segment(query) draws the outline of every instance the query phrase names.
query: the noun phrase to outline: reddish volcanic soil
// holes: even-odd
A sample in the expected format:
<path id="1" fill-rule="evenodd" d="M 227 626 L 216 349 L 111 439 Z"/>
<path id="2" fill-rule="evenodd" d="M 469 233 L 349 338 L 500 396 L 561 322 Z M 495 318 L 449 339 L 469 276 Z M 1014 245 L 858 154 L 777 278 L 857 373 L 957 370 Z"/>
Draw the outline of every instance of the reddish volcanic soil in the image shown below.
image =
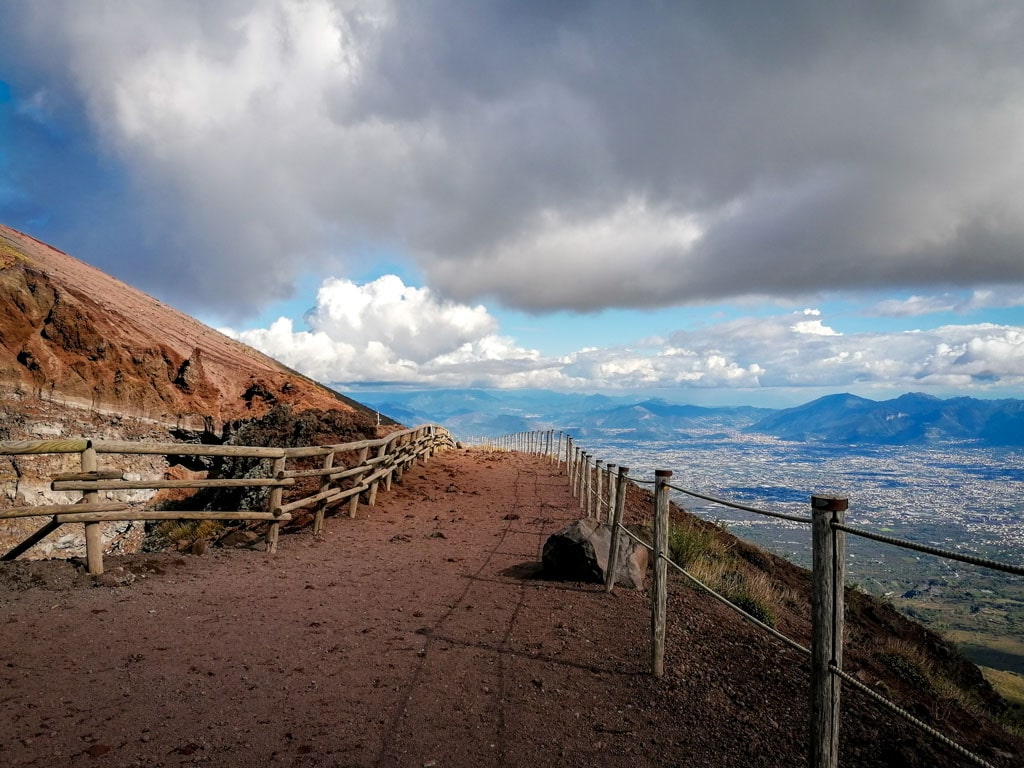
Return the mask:
<path id="1" fill-rule="evenodd" d="M 169 424 L 206 425 L 217 430 L 230 420 L 262 416 L 273 405 L 286 404 L 299 411 L 311 408 L 357 411 L 366 409 L 275 361 L 85 263 L 13 229 L 0 225 L 0 385 L 26 394 L 112 412 L 122 416 L 138 416 Z"/>
<path id="2" fill-rule="evenodd" d="M 807 665 L 797 653 L 755 633 L 720 606 L 677 584 L 672 594 L 667 676 L 660 681 L 648 676 L 647 603 L 644 593 L 540 580 L 536 570 L 545 537 L 578 515 L 563 475 L 541 457 L 459 450 L 446 452 L 406 473 L 404 480 L 355 519 L 329 518 L 321 539 L 305 531 L 282 537 L 278 553 L 214 550 L 204 556 L 146 555 L 110 559 L 97 587 L 70 563 L 0 564 L 0 761 L 3 765 L 138 766 L 524 766 L 788 766 L 805 764 Z M 915 736 L 851 693 L 844 700 L 843 766 L 959 765 L 949 753 L 922 746 Z M 1018 757 L 992 754 L 997 765 L 1013 765 Z"/>

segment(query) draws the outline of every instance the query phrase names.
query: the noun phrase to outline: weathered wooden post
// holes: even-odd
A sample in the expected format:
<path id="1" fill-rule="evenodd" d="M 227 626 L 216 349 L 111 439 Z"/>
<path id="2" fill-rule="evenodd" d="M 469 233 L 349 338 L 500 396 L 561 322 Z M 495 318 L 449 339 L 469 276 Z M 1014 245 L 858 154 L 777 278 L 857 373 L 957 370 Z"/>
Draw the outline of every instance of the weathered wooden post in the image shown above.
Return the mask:
<path id="1" fill-rule="evenodd" d="M 327 502 L 326 498 L 317 502 L 315 511 L 313 529 L 313 535 L 316 536 L 321 533 Z M 319 493 L 323 494 L 330 490 L 331 483 L 331 478 L 330 474 L 324 474 L 321 478 Z M 333 451 L 325 455 L 323 463 L 322 469 L 327 470 L 332 469 L 335 456 Z"/>
<path id="2" fill-rule="evenodd" d="M 104 572 L 102 532 L 102 522 L 87 522 L 84 524 L 85 532 L 87 569 L 90 575 L 100 575 Z M 82 472 L 98 472 L 98 467 L 97 455 L 91 440 L 88 440 L 80 458 L 80 467 Z M 84 504 L 96 504 L 99 500 L 99 495 L 96 491 L 83 492 Z"/>
<path id="3" fill-rule="evenodd" d="M 570 479 L 571 488 L 573 497 L 578 497 L 578 486 L 579 482 L 581 449 L 575 443 L 572 447 L 572 455 Z"/>
<path id="4" fill-rule="evenodd" d="M 845 535 L 833 526 L 843 523 L 848 505 L 848 498 L 812 496 L 812 647 L 810 721 L 811 740 L 808 763 L 811 768 L 839 768 L 838 753 L 841 681 L 832 671 L 832 667 L 842 669 L 844 623 Z"/>
<path id="5" fill-rule="evenodd" d="M 349 518 L 355 518 L 357 511 L 361 493 L 354 493 L 350 498 L 348 514 Z M 356 467 L 363 467 L 368 457 L 369 446 L 366 446 L 360 449 L 356 465 Z M 354 487 L 361 484 L 363 476 L 366 470 L 353 476 L 352 481 Z"/>
<path id="6" fill-rule="evenodd" d="M 283 487 L 278 485 L 271 488 L 267 498 L 266 510 L 276 516 L 280 515 L 283 492 Z M 266 538 L 267 553 L 272 553 L 276 552 L 278 542 L 280 522 L 275 520 L 270 523 Z M 286 457 L 282 455 L 274 459 L 271 470 L 271 477 L 280 480 L 286 467 Z"/>
<path id="7" fill-rule="evenodd" d="M 613 463 L 609 463 L 606 467 L 607 479 L 607 512 L 602 522 L 609 523 L 612 519 L 616 496 L 616 491 L 615 487 L 616 477 L 615 471 L 617 466 Z"/>
<path id="8" fill-rule="evenodd" d="M 589 500 L 587 494 L 587 477 L 590 473 L 590 455 L 585 451 L 580 451 L 580 459 L 577 463 L 579 474 L 577 478 L 577 496 L 580 500 L 580 509 L 586 510 Z"/>
<path id="9" fill-rule="evenodd" d="M 652 597 L 652 673 L 657 677 L 663 676 L 666 632 L 667 595 L 667 572 L 669 513 L 669 479 L 673 473 L 669 470 L 656 470 L 655 478 L 654 565 L 654 579 Z"/>
<path id="10" fill-rule="evenodd" d="M 619 467 L 615 497 L 614 510 L 611 517 L 612 523 L 608 570 L 606 574 L 605 589 L 609 594 L 613 589 L 620 548 L 620 541 L 621 527 L 624 510 L 627 482 L 627 476 L 629 471 L 628 467 Z"/>
<path id="11" fill-rule="evenodd" d="M 581 492 L 585 501 L 586 513 L 588 517 L 593 517 L 593 453 L 586 452 L 583 466 L 584 472 L 583 483 L 581 488 Z"/>
<path id="12" fill-rule="evenodd" d="M 380 461 L 375 463 L 371 469 L 371 474 L 376 474 L 380 464 L 382 463 L 386 456 L 390 443 L 384 443 L 378 449 L 376 458 Z M 376 496 L 379 484 L 379 478 L 371 481 L 370 487 L 367 492 L 367 505 L 371 507 L 375 505 Z"/>
<path id="13" fill-rule="evenodd" d="M 572 466 L 573 444 L 573 438 L 567 434 L 566 437 L 565 460 L 566 464 L 566 474 L 570 481 L 570 488 L 572 485 L 571 481 L 572 475 Z"/>
<path id="14" fill-rule="evenodd" d="M 559 429 L 557 438 L 556 449 L 554 453 L 554 460 L 559 470 L 561 469 L 562 457 L 562 446 L 563 432 Z"/>
<path id="15" fill-rule="evenodd" d="M 388 471 L 384 477 L 384 485 L 385 491 L 391 491 L 395 475 L 397 472 L 399 479 L 404 468 L 403 462 L 401 461 L 402 449 L 407 442 L 414 443 L 418 442 L 417 438 L 419 431 L 410 435 L 404 435 L 391 442 L 390 445 L 393 457 L 392 462 L 392 468 Z M 413 455 L 415 457 L 415 447 Z M 414 464 L 415 458 L 412 459 Z"/>
<path id="16" fill-rule="evenodd" d="M 602 511 L 603 493 L 602 483 L 604 472 L 603 466 L 604 462 L 600 459 L 595 462 L 596 475 L 594 493 L 594 512 L 593 516 L 600 519 L 605 516 Z"/>
<path id="17" fill-rule="evenodd" d="M 573 485 L 573 497 L 580 498 L 580 486 L 582 479 L 582 466 L 584 455 L 582 449 L 578 446 L 574 446 L 573 471 L 573 475 L 572 479 Z"/>

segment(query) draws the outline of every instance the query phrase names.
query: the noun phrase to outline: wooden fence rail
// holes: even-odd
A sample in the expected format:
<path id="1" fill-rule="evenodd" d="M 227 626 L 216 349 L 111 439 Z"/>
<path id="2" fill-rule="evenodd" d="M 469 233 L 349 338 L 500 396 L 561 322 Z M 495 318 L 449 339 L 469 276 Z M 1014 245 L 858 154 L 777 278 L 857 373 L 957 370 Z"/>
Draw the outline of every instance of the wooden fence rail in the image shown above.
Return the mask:
<path id="1" fill-rule="evenodd" d="M 348 517 L 355 517 L 361 495 L 369 507 L 374 505 L 379 484 L 384 481 L 386 489 L 412 464 L 455 444 L 448 430 L 435 425 L 427 425 L 392 433 L 382 438 L 333 445 L 284 448 L 249 446 L 221 446 L 80 439 L 0 442 L 0 455 L 80 454 L 81 471 L 56 474 L 51 480 L 51 491 L 82 492 L 78 502 L 0 509 L 0 520 L 46 516 L 51 518 L 42 527 L 2 556 L 2 561 L 15 559 L 65 523 L 85 523 L 86 555 L 89 574 L 103 573 L 102 523 L 112 521 L 193 520 L 237 520 L 270 522 L 266 537 L 268 551 L 275 552 L 280 524 L 292 519 L 292 511 L 315 506 L 314 535 L 321 532 L 324 515 L 331 505 L 348 500 Z M 265 477 L 234 477 L 175 480 L 127 478 L 123 472 L 98 468 L 99 454 L 248 458 L 272 463 Z M 147 509 L 122 501 L 100 501 L 99 494 L 135 490 L 185 489 L 198 490 L 213 488 L 265 488 L 269 490 L 263 510 L 200 510 L 192 511 Z M 283 504 L 283 489 L 295 486 L 299 478 L 320 478 L 317 491 L 309 495 Z M 322 468 L 288 470 L 287 461 L 324 457 Z M 341 457 L 355 456 L 348 466 L 338 462 Z"/>
<path id="2" fill-rule="evenodd" d="M 991 764 L 843 671 L 845 572 L 845 533 L 1014 575 L 1024 575 L 1024 565 L 1009 564 L 921 545 L 846 525 L 844 520 L 849 501 L 845 497 L 811 496 L 809 517 L 762 510 L 716 498 L 668 484 L 672 471 L 656 470 L 653 482 L 654 545 L 640 542 L 653 552 L 654 580 L 651 598 L 652 673 L 658 677 L 664 673 L 666 605 L 666 566 L 670 566 L 747 619 L 811 659 L 810 712 L 810 737 L 808 747 L 808 765 L 812 768 L 836 768 L 839 764 L 839 736 L 841 713 L 841 681 L 868 694 L 886 709 L 916 726 L 972 764 L 992 768 Z M 807 524 L 811 529 L 812 560 L 811 579 L 812 645 L 808 649 L 773 629 L 698 581 L 669 557 L 666 539 L 670 523 L 669 496 L 673 491 L 749 512 Z M 623 526 L 623 510 L 627 485 L 639 483 L 625 467 L 619 467 L 616 482 L 609 481 L 602 492 L 600 461 L 595 462 L 566 434 L 564 454 L 568 483 L 584 514 L 601 516 L 602 505 L 609 512 L 605 519 L 613 533 L 605 589 L 611 592 L 620 550 L 619 534 L 633 535 Z M 559 431 L 557 440 L 547 438 L 541 442 L 522 433 L 483 441 L 496 450 L 520 450 L 522 446 L 555 446 L 555 459 L 561 464 L 563 436 Z"/>

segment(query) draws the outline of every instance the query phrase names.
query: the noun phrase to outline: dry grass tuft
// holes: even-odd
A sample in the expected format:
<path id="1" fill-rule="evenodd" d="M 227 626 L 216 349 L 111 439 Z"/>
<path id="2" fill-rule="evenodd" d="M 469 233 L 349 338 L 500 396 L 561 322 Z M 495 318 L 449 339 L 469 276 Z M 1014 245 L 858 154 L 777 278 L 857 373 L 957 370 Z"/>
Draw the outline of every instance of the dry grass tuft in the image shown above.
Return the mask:
<path id="1" fill-rule="evenodd" d="M 741 609 L 769 626 L 775 626 L 780 606 L 786 597 L 767 574 L 753 569 L 733 555 L 731 548 L 715 529 L 688 518 L 684 523 L 673 525 L 669 535 L 669 550 L 671 558 L 697 580 L 720 594 Z"/>
<path id="2" fill-rule="evenodd" d="M 225 525 L 222 521 L 212 520 L 179 520 L 163 522 L 157 525 L 155 529 L 156 536 L 174 542 L 185 540 L 191 542 L 210 539 L 217 537 L 224 531 Z"/>

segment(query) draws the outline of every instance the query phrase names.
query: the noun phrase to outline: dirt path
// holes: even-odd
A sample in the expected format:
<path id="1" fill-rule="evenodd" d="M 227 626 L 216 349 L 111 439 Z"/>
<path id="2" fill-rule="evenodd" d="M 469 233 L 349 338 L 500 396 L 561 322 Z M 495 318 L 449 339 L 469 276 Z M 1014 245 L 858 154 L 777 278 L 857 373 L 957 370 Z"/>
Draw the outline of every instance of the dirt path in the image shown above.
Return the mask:
<path id="1" fill-rule="evenodd" d="M 630 592 L 607 598 L 596 589 L 529 579 L 546 536 L 576 515 L 563 478 L 541 460 L 452 451 L 408 472 L 404 481 L 354 520 L 330 518 L 322 540 L 305 533 L 282 537 L 279 554 L 216 551 L 203 557 L 148 558 L 151 572 L 122 587 L 54 590 L 40 587 L 0 593 L 0 763 L 7 765 L 171 765 L 462 766 L 540 764 L 599 764 L 617 742 L 629 741 L 615 710 L 630 705 L 608 691 L 631 686 L 643 670 L 643 602 Z M 609 599 L 639 622 L 622 646 L 621 627 L 603 629 Z M 621 757 L 633 748 L 627 743 L 613 750 Z"/>
<path id="2" fill-rule="evenodd" d="M 216 550 L 204 556 L 144 556 L 109 564 L 103 588 L 65 563 L 20 563 L 0 565 L 0 765 L 139 766 L 329 766 L 475 768 L 491 766 L 792 766 L 806 763 L 808 663 L 793 651 L 750 631 L 734 614 L 699 593 L 680 588 L 671 596 L 669 671 L 660 682 L 648 676 L 647 595 L 620 589 L 610 596 L 593 585 L 563 584 L 536 578 L 545 537 L 579 515 L 563 474 L 541 457 L 457 450 L 444 453 L 406 473 L 405 480 L 354 519 L 328 518 L 324 537 L 315 540 L 308 531 L 282 537 L 278 554 Z M 843 766 L 943 766 L 961 762 L 922 745 L 884 714 L 852 696 L 844 699 Z M 992 754 L 999 766 L 1014 764 L 1013 755 Z"/>

